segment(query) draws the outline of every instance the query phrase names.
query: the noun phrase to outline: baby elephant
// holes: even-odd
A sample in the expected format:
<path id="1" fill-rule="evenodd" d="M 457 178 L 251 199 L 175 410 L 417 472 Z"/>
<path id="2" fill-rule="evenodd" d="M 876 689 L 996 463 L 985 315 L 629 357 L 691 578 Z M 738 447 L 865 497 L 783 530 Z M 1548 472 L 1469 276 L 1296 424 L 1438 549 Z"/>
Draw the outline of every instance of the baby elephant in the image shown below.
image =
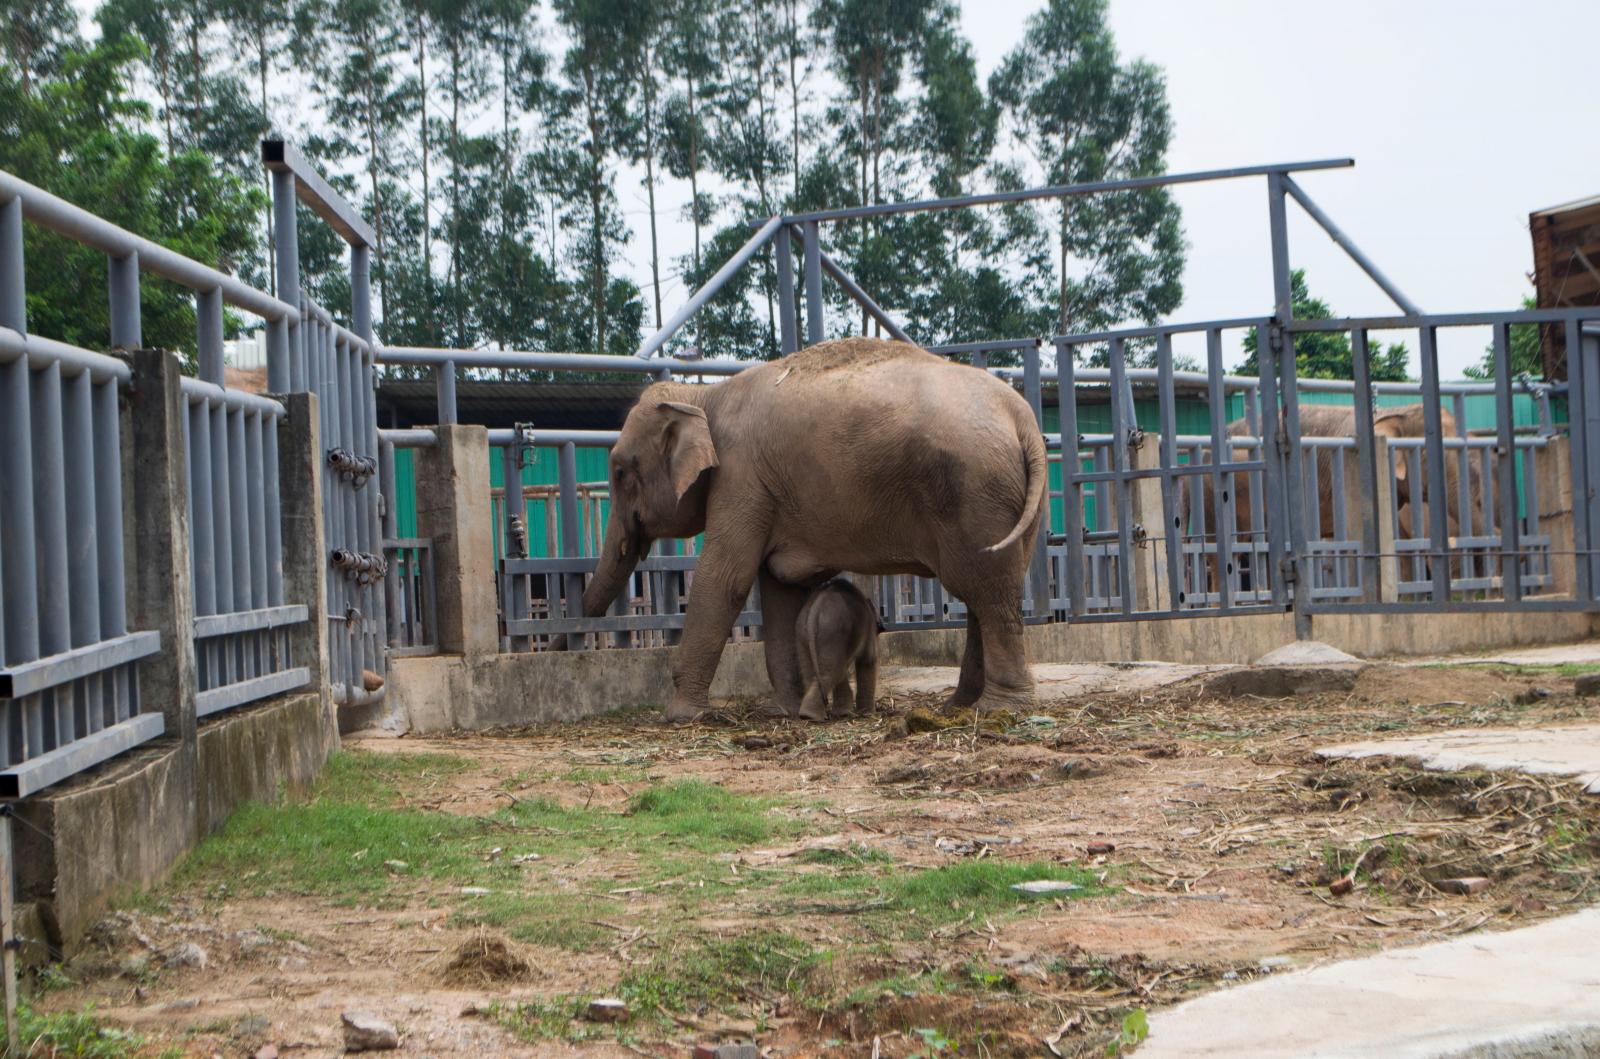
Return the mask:
<path id="1" fill-rule="evenodd" d="M 874 701 L 878 659 L 877 636 L 883 629 L 872 602 L 848 580 L 838 579 L 826 582 L 812 591 L 797 619 L 797 637 L 800 668 L 805 690 L 799 716 L 817 722 L 829 719 L 829 699 L 836 714 L 846 716 L 851 714 L 847 668 L 854 663 L 856 682 L 855 713 L 869 713 Z"/>

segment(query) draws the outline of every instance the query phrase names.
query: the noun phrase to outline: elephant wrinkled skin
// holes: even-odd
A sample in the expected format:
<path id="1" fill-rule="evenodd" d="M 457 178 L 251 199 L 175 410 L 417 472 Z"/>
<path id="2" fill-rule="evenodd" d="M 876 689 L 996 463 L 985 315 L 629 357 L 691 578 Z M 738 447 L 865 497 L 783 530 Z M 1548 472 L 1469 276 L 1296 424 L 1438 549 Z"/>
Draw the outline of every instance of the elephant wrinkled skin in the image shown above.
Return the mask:
<path id="1" fill-rule="evenodd" d="M 685 626 L 673 660 L 674 692 L 667 719 L 692 720 L 708 707 L 708 690 L 734 619 L 755 582 L 760 584 L 767 667 L 779 706 L 795 715 L 802 695 L 794 628 L 809 589 L 841 571 L 935 577 L 968 606 L 967 641 L 953 706 L 1022 705 L 1033 701 L 1033 685 L 1025 657 L 1021 605 L 1023 579 L 1043 509 L 1047 478 L 1046 448 L 1029 406 L 1009 385 L 979 370 L 947 361 L 906 343 L 855 337 L 822 343 L 711 386 L 664 382 L 647 387 L 628 416 L 609 458 L 612 504 L 598 568 L 583 597 L 585 615 L 603 615 L 655 538 L 705 536 L 690 593 Z"/>
<path id="2" fill-rule="evenodd" d="M 877 636 L 883 629 L 876 610 L 866 595 L 852 583 L 842 578 L 830 581 L 812 590 L 798 617 L 797 626 L 798 655 L 804 693 L 799 715 L 809 720 L 826 720 L 833 716 L 870 713 L 874 702 L 878 663 Z M 856 683 L 854 701 L 851 696 L 849 672 L 853 667 Z"/>

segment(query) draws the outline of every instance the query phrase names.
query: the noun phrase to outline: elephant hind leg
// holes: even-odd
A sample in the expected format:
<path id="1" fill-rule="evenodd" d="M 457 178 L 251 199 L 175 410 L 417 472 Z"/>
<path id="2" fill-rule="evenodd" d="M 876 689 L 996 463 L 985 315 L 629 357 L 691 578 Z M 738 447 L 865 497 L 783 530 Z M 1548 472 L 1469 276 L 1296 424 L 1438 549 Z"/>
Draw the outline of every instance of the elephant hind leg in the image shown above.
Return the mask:
<path id="1" fill-rule="evenodd" d="M 841 679 L 834 687 L 831 698 L 831 717 L 847 717 L 852 715 L 854 706 L 853 694 L 848 679 Z"/>
<path id="2" fill-rule="evenodd" d="M 977 618 L 977 612 L 969 605 L 966 618 L 967 625 L 965 642 L 958 683 L 956 689 L 946 701 L 943 708 L 948 712 L 970 708 L 983 694 L 985 677 L 982 627 Z"/>
<path id="3" fill-rule="evenodd" d="M 979 624 L 982 630 L 982 646 L 984 682 L 983 693 L 972 706 L 978 711 L 1004 709 L 1032 709 L 1036 702 L 1034 684 L 1026 657 L 1024 625 L 1019 600 L 985 602 L 977 607 Z"/>
<path id="4" fill-rule="evenodd" d="M 830 715 L 830 701 L 836 705 L 838 698 L 838 689 L 842 683 L 848 689 L 845 673 L 847 659 L 843 658 L 843 652 L 839 645 L 826 642 L 817 643 L 816 672 L 813 681 L 809 682 L 799 715 L 807 720 L 818 721 L 828 720 Z"/>

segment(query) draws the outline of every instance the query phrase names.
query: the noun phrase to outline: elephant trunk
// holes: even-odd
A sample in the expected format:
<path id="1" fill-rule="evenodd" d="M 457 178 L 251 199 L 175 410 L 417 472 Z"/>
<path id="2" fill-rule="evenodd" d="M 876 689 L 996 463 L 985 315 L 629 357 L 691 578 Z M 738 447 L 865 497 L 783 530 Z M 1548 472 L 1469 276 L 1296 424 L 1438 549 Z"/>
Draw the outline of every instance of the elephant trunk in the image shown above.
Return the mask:
<path id="1" fill-rule="evenodd" d="M 601 617 L 622 592 L 640 560 L 651 544 L 641 539 L 625 527 L 624 521 L 614 509 L 607 523 L 607 528 L 596 571 L 585 588 L 582 599 L 583 617 Z M 568 639 L 564 633 L 553 638 L 550 646 L 552 650 L 567 650 Z"/>

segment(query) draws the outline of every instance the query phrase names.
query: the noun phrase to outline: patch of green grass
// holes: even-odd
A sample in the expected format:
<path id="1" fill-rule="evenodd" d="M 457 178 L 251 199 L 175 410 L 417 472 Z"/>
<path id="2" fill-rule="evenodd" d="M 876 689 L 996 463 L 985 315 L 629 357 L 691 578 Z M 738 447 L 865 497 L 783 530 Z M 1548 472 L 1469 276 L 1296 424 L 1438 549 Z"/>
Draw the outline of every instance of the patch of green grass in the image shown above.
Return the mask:
<path id="1" fill-rule="evenodd" d="M 1561 663 L 1553 665 L 1523 664 L 1493 662 L 1429 663 L 1425 668 L 1443 669 L 1458 668 L 1468 668 L 1523 677 L 1552 677 L 1573 678 L 1583 675 L 1600 672 L 1600 663 Z"/>
<path id="2" fill-rule="evenodd" d="M 102 1025 L 89 1008 L 76 1012 L 38 1012 L 25 1003 L 18 1006 L 17 1014 L 19 1035 L 23 1056 L 45 1056 L 76 1059 L 124 1059 L 140 1054 L 146 1042 L 139 1034 Z M 175 1050 L 170 1050 L 162 1056 L 178 1054 Z M 5 1020 L 0 1015 L 0 1026 Z"/>
<path id="3" fill-rule="evenodd" d="M 529 1042 L 548 1040 L 564 1040 L 576 1043 L 594 1036 L 598 1026 L 582 1021 L 587 1002 L 584 998 L 567 995 L 558 995 L 546 998 L 531 998 L 520 1002 L 490 1005 L 489 1014 L 498 1024 L 520 1039 Z"/>
<path id="4" fill-rule="evenodd" d="M 781 931 L 760 930 L 725 938 L 699 938 L 675 945 L 658 955 L 646 968 L 632 972 L 621 983 L 621 993 L 635 1011 L 661 1010 L 677 1013 L 700 1010 L 751 997 L 768 997 L 796 990 L 827 955 L 802 940 Z"/>
<path id="5" fill-rule="evenodd" d="M 938 868 L 885 878 L 884 890 L 896 915 L 927 925 L 936 925 L 975 915 L 979 917 L 993 916 L 1053 897 L 1075 899 L 1106 894 L 1115 889 L 1100 882 L 1096 872 L 1048 862 L 1018 862 L 985 858 L 980 860 L 966 860 Z M 1076 883 L 1080 889 L 1042 897 L 1023 895 L 1011 889 L 1012 885 L 1035 880 L 1054 880 Z"/>
<path id="6" fill-rule="evenodd" d="M 532 944 L 581 951 L 590 948 L 611 934 L 594 922 L 615 906 L 604 901 L 579 894 L 542 892 L 537 893 L 497 892 L 469 898 L 458 907 L 451 920 L 455 926 L 487 926 L 503 930 L 514 939 Z"/>
<path id="7" fill-rule="evenodd" d="M 848 867 L 868 865 L 885 865 L 893 863 L 893 858 L 883 851 L 852 842 L 846 847 L 828 847 L 805 850 L 794 858 L 798 863 Z"/>

